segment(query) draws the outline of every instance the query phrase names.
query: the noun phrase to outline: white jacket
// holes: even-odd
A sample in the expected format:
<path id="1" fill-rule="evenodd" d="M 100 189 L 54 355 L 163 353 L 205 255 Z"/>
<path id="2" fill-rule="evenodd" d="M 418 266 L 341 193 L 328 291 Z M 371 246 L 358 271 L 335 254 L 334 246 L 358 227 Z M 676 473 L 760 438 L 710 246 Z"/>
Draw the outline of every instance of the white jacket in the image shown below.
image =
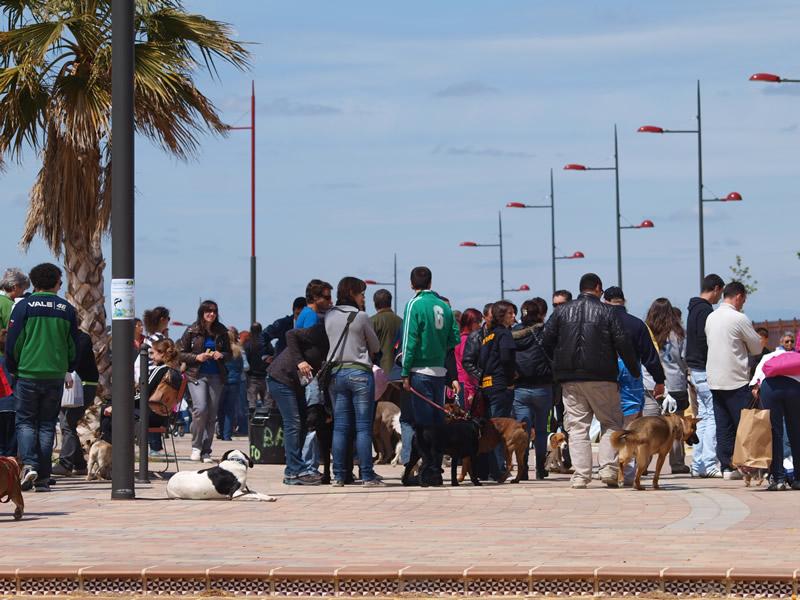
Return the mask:
<path id="1" fill-rule="evenodd" d="M 750 379 L 749 375 L 748 356 L 761 353 L 760 339 L 748 317 L 743 313 L 738 311 L 730 304 L 723 302 L 707 319 L 705 329 L 708 343 L 707 374 L 709 387 L 713 390 L 733 390 L 748 385 Z"/>

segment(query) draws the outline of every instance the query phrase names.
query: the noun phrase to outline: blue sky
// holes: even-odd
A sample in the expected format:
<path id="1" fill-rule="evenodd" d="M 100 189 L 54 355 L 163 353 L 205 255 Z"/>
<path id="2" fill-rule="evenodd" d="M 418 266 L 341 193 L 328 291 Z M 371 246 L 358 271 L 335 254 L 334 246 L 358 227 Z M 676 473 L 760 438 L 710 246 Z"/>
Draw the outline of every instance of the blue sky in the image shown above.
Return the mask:
<path id="1" fill-rule="evenodd" d="M 619 126 L 622 215 L 632 223 L 653 219 L 655 230 L 623 231 L 624 283 L 631 310 L 642 316 L 652 299 L 664 295 L 684 309 L 698 282 L 696 138 L 689 135 L 656 136 L 635 133 L 643 123 L 688 130 L 695 126 L 695 84 L 700 78 L 703 92 L 704 178 L 709 196 L 741 191 L 744 203 L 706 205 L 706 266 L 726 278 L 738 253 L 751 268 L 759 287 L 744 309 L 753 318 L 793 317 L 798 294 L 797 151 L 800 140 L 800 87 L 748 83 L 749 74 L 763 70 L 800 78 L 797 28 L 800 6 L 797 2 L 690 1 L 652 2 L 408 1 L 403 3 L 245 0 L 187 0 L 187 8 L 233 24 L 241 40 L 252 41 L 253 69 L 247 74 L 222 66 L 220 83 L 201 76 L 202 86 L 232 125 L 247 125 L 250 79 L 257 81 L 258 318 L 265 323 L 284 314 L 312 276 L 335 283 L 345 274 L 388 281 L 395 251 L 398 255 L 401 306 L 411 297 L 406 285 L 409 268 L 426 263 L 434 271 L 434 287 L 460 309 L 497 299 L 500 276 L 496 249 L 459 248 L 459 241 L 496 242 L 497 212 L 508 202 L 546 203 L 549 167 L 555 168 L 557 245 L 564 254 L 583 250 L 586 260 L 560 261 L 558 286 L 575 290 L 582 272 L 596 271 L 608 285 L 616 281 L 613 173 L 567 173 L 560 168 L 570 161 L 605 167 L 613 162 L 612 127 Z M 235 131 L 226 139 L 205 138 L 198 156 L 186 163 L 170 158 L 143 140 L 137 145 L 137 312 L 158 303 L 171 307 L 175 319 L 192 320 L 200 297 L 217 299 L 223 321 L 244 327 L 249 316 L 249 133 Z M 507 288 L 529 283 L 533 294 L 550 299 L 549 213 L 503 209 Z M 22 165 L 2 173 L 0 263 L 28 267 L 50 256 L 39 241 L 23 256 L 18 249 L 28 191 L 38 166 L 30 152 Z"/>

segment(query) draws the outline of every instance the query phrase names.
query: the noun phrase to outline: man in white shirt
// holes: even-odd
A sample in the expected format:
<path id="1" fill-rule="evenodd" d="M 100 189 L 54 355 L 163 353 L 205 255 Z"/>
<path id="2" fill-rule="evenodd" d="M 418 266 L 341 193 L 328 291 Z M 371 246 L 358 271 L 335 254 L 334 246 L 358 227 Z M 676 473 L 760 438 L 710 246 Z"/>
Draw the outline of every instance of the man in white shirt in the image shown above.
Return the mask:
<path id="1" fill-rule="evenodd" d="M 706 320 L 705 331 L 708 342 L 707 375 L 713 398 L 717 443 L 717 456 L 725 479 L 741 479 L 741 474 L 736 471 L 731 462 L 741 410 L 748 407 L 752 401 L 749 385 L 750 376 L 748 362 L 749 355 L 759 354 L 761 350 L 761 342 L 749 318 L 741 312 L 746 300 L 746 291 L 742 283 L 734 281 L 726 285 L 723 291 L 723 302 Z"/>

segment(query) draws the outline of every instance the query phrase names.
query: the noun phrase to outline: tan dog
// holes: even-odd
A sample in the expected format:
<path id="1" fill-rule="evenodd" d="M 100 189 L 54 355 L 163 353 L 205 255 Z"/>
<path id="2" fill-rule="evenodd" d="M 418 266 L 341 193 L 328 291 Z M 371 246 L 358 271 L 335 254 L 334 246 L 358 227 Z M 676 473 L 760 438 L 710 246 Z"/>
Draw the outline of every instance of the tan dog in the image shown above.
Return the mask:
<path id="1" fill-rule="evenodd" d="M 632 458 L 636 458 L 636 470 L 634 484 L 635 489 L 642 490 L 641 477 L 649 465 L 654 455 L 658 454 L 653 480 L 653 489 L 659 489 L 658 482 L 660 472 L 675 440 L 691 445 L 697 442 L 696 425 L 699 419 L 693 417 L 674 415 L 641 417 L 636 419 L 629 424 L 628 429 L 613 432 L 611 436 L 611 444 L 619 453 L 618 485 L 622 487 L 624 480 L 624 465 Z"/>
<path id="2" fill-rule="evenodd" d="M 19 521 L 22 517 L 24 512 L 24 501 L 20 485 L 21 469 L 20 465 L 16 458 L 6 457 L 0 457 L 0 502 L 13 502 L 15 506 L 14 519 Z"/>
<path id="3" fill-rule="evenodd" d="M 548 440 L 548 449 L 544 467 L 548 472 L 553 473 L 568 474 L 574 471 L 566 467 L 564 460 L 564 451 L 567 446 L 567 441 L 566 434 L 562 432 L 557 432 L 549 435 Z"/>
<path id="4" fill-rule="evenodd" d="M 98 439 L 96 440 L 87 440 L 85 443 L 88 453 L 87 468 L 87 475 L 86 480 L 91 481 L 97 479 L 110 479 L 112 468 L 112 448 L 111 443 Z"/>
<path id="5" fill-rule="evenodd" d="M 512 467 L 512 457 L 516 457 L 517 469 L 516 477 L 510 483 L 518 483 L 525 465 L 524 454 L 535 434 L 532 429 L 530 439 L 523 424 L 511 418 L 492 418 L 485 422 L 482 428 L 478 449 L 480 455 L 494 450 L 498 445 L 503 444 L 505 452 L 506 471 L 501 477 L 499 483 L 503 483 L 510 475 Z M 463 458 L 459 481 L 463 481 L 470 468 L 470 458 Z"/>

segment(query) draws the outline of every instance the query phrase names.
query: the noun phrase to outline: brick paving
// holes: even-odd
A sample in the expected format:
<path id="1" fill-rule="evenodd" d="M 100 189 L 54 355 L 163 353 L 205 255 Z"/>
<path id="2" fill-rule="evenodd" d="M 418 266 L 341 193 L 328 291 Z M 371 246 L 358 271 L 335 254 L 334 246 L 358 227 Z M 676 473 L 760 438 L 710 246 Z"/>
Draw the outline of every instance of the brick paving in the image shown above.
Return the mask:
<path id="1" fill-rule="evenodd" d="M 0 561 L 0 569 L 50 569 L 113 565 L 136 568 L 159 565 L 194 569 L 257 563 L 263 567 L 324 568 L 359 566 L 443 568 L 479 565 L 497 570 L 544 566 L 574 570 L 601 568 L 697 568 L 718 573 L 730 568 L 790 571 L 800 568 L 800 492 L 771 493 L 733 481 L 692 479 L 687 475 L 663 477 L 661 491 L 611 490 L 594 481 L 588 490 L 571 490 L 567 476 L 555 475 L 544 481 L 438 489 L 404 488 L 399 484 L 400 467 L 378 466 L 389 485 L 385 488 L 286 487 L 281 484 L 282 466 L 258 465 L 249 473 L 249 487 L 280 497 L 276 503 L 174 501 L 166 498 L 164 481 L 137 486 L 137 501 L 110 501 L 110 482 L 87 482 L 80 479 L 61 479 L 50 494 L 26 493 L 26 516 L 20 523 L 11 519 L 12 505 L 0 505 L 0 527 L 4 548 Z M 215 445 L 215 457 L 231 447 L 246 448 L 246 439 Z M 188 455 L 188 438 L 183 438 L 178 452 Z M 198 468 L 185 460 L 183 469 Z"/>

